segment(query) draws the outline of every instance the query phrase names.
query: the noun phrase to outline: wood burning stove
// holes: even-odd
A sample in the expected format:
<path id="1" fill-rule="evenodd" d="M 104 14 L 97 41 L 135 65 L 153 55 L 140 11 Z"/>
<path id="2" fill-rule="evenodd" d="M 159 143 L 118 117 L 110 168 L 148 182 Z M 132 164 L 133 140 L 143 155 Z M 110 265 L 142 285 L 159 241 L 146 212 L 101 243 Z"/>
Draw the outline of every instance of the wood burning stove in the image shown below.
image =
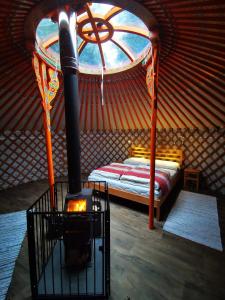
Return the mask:
<path id="1" fill-rule="evenodd" d="M 101 205 L 100 201 L 97 202 L 92 200 L 93 190 L 91 189 L 82 189 L 81 193 L 75 195 L 67 194 L 65 201 L 65 205 L 64 212 L 69 213 L 64 220 L 64 224 L 63 237 L 65 248 L 65 262 L 68 267 L 82 268 L 91 260 L 92 248 L 92 239 L 101 236 L 101 221 L 100 214 L 97 213 L 101 211 Z"/>
<path id="2" fill-rule="evenodd" d="M 69 213 L 64 221 L 64 225 L 63 236 L 65 251 L 65 262 L 68 267 L 82 268 L 91 260 L 92 246 L 92 238 L 94 237 L 93 228 L 93 219 L 89 213 L 93 211 L 92 206 L 92 189 L 83 189 L 80 193 L 75 195 L 67 194 L 65 201 L 65 212 Z"/>

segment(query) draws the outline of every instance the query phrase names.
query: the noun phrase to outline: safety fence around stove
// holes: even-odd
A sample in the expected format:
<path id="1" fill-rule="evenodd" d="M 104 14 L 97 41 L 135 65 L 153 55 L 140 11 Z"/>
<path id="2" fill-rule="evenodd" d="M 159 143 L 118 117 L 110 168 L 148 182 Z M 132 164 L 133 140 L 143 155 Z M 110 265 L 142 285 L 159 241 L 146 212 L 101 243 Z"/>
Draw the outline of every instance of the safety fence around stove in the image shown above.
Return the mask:
<path id="1" fill-rule="evenodd" d="M 52 209 L 50 203 L 50 192 L 48 189 L 27 211 L 28 240 L 31 286 L 33 300 L 34 299 L 107 299 L 110 293 L 110 211 L 108 197 L 108 188 L 106 182 L 82 182 L 82 187 L 86 190 L 92 187 L 91 208 L 85 212 L 82 207 L 81 211 L 74 211 L 68 210 L 65 201 L 68 188 L 68 182 L 57 182 L 54 187 L 56 208 Z M 96 190 L 100 184 L 102 192 Z"/>

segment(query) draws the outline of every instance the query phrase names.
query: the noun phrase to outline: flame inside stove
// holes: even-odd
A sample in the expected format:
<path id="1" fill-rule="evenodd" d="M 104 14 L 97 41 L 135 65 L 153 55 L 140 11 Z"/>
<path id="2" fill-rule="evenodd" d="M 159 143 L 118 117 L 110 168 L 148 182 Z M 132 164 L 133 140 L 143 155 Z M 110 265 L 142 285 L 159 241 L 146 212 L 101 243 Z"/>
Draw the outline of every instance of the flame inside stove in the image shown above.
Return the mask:
<path id="1" fill-rule="evenodd" d="M 87 210 L 87 204 L 86 199 L 81 199 L 77 200 L 69 200 L 67 206 L 67 212 L 86 212 Z"/>

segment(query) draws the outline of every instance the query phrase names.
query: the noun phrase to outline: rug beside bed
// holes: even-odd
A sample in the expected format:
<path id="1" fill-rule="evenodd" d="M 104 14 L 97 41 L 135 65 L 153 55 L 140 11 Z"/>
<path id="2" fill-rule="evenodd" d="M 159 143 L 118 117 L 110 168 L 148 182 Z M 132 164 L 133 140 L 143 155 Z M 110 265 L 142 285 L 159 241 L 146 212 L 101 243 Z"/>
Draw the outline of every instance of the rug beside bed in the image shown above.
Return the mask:
<path id="1" fill-rule="evenodd" d="M 163 227 L 163 230 L 185 238 L 206 246 L 222 251 L 223 250 L 221 240 L 219 224 L 218 220 L 217 203 L 216 198 L 211 196 L 189 192 L 187 191 L 181 191 L 177 199 L 175 204 L 170 213 Z"/>
<path id="2" fill-rule="evenodd" d="M 6 297 L 8 289 L 10 284 L 14 269 L 16 260 L 20 250 L 25 234 L 27 226 L 26 217 L 26 211 L 21 211 L 19 212 L 3 214 L 0 214 L 0 300 L 4 300 Z"/>

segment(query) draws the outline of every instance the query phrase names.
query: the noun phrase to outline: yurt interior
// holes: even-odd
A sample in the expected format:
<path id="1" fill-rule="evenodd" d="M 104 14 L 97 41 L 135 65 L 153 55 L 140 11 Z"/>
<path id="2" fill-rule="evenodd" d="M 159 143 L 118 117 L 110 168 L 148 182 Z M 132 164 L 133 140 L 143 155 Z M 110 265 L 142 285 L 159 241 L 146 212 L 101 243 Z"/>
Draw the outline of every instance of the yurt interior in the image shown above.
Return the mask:
<path id="1" fill-rule="evenodd" d="M 225 0 L 93 0 L 0 0 L 0 194 L 0 300 L 89 299 L 136 300 L 225 300 L 225 69 Z"/>

